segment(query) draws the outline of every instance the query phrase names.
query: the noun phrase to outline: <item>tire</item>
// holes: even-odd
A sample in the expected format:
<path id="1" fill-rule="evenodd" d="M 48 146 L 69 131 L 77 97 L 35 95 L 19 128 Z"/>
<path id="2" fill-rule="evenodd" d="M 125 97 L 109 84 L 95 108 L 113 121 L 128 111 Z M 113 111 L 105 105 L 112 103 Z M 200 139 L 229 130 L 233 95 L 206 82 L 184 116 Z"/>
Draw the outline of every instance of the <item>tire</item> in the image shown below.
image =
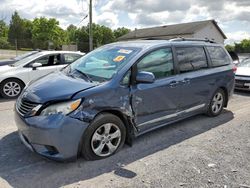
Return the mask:
<path id="1" fill-rule="evenodd" d="M 225 98 L 225 93 L 222 89 L 218 89 L 214 94 L 212 98 L 211 99 L 208 109 L 207 114 L 208 116 L 213 117 L 218 116 L 222 111 L 225 104 L 226 96 Z"/>
<path id="2" fill-rule="evenodd" d="M 114 115 L 109 113 L 101 113 L 101 114 L 97 116 L 87 129 L 85 131 L 82 138 L 81 155 L 87 160 L 98 160 L 106 158 L 111 156 L 118 152 L 123 146 L 125 141 L 126 135 L 126 129 L 121 119 Z"/>
<path id="3" fill-rule="evenodd" d="M 21 93 L 25 85 L 20 80 L 16 79 L 9 79 L 5 80 L 1 83 L 0 88 L 0 92 L 2 96 L 3 97 L 7 99 L 14 99 L 18 97 Z"/>

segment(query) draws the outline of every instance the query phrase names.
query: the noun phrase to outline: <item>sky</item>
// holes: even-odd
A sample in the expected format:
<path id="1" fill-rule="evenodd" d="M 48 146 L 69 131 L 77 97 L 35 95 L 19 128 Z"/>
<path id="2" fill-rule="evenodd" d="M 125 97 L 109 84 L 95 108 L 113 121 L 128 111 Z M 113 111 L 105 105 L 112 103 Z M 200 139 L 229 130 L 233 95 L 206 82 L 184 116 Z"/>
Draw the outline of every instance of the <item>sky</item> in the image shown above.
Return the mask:
<path id="1" fill-rule="evenodd" d="M 250 38 L 250 0 L 93 0 L 93 22 L 107 26 L 113 29 L 120 27 L 126 27 L 132 29 L 132 30 L 141 28 L 172 24 L 181 23 L 211 19 L 215 19 L 226 35 L 227 37 L 226 43 L 238 42 L 245 38 Z M 55 18 L 60 21 L 60 26 L 65 29 L 70 23 L 80 27 L 88 24 L 88 17 L 84 21 L 83 19 L 88 13 L 88 6 L 89 0 L 0 0 L 0 19 L 4 19 L 8 23 L 11 18 L 12 13 L 17 10 L 21 17 L 32 20 L 36 17 L 42 17 Z"/>

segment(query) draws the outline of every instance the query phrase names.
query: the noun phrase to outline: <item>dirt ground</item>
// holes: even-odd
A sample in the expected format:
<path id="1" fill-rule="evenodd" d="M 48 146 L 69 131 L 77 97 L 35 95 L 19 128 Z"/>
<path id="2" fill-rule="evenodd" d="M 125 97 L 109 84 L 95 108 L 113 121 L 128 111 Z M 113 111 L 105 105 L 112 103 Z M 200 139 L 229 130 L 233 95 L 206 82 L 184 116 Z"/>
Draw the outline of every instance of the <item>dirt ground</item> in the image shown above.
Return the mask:
<path id="1" fill-rule="evenodd" d="M 13 109 L 14 101 L 7 101 L 0 98 L 0 188 L 11 187 L 25 188 L 32 187 L 94 187 L 92 188 L 101 187 L 219 187 L 228 188 L 235 187 L 250 188 L 250 93 L 237 92 L 233 97 L 227 109 L 225 109 L 221 115 L 215 118 L 210 118 L 204 115 L 196 116 L 180 122 L 165 127 L 144 135 L 136 139 L 132 147 L 126 146 L 117 154 L 104 160 L 96 161 L 86 161 L 83 159 L 79 159 L 75 162 L 69 163 L 58 163 L 44 159 L 31 152 L 24 147 L 19 140 L 13 118 Z"/>

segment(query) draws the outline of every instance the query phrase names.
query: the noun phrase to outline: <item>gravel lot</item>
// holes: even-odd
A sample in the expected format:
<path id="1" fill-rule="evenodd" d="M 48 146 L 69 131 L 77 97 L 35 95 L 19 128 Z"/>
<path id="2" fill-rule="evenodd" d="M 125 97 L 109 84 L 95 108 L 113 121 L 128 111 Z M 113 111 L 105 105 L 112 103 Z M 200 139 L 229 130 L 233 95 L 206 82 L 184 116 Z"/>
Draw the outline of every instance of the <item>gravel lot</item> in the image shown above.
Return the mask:
<path id="1" fill-rule="evenodd" d="M 58 163 L 44 159 L 29 151 L 20 142 L 16 130 L 13 118 L 13 106 L 14 102 L 0 99 L 0 187 L 18 187 L 22 188 L 35 187 L 59 187 L 63 186 L 68 187 L 110 187 L 221 187 L 225 188 L 238 187 L 250 187 L 250 93 L 237 92 L 233 97 L 228 107 L 219 117 L 211 118 L 201 115 L 183 121 L 157 130 L 142 136 L 137 139 L 132 147 L 126 146 L 117 154 L 107 159 L 98 161 L 87 161 L 80 159 L 72 163 Z"/>

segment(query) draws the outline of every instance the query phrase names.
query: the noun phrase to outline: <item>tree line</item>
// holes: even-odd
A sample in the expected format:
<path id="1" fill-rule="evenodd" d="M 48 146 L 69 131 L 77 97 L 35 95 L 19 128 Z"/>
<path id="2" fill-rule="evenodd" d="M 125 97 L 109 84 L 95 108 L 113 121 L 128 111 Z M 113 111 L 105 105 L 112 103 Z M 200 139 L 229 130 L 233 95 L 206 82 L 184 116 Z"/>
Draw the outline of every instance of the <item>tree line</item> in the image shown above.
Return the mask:
<path id="1" fill-rule="evenodd" d="M 229 51 L 232 51 L 238 53 L 250 53 L 250 39 L 245 39 L 243 40 L 239 43 L 235 43 L 232 45 L 226 45 L 226 49 Z"/>
<path id="2" fill-rule="evenodd" d="M 12 15 L 9 25 L 4 22 L 4 20 L 0 20 L 0 49 L 15 49 L 16 47 L 19 49 L 61 49 L 62 45 L 74 44 L 78 46 L 78 50 L 88 52 L 89 48 L 89 26 L 78 27 L 72 24 L 68 26 L 65 30 L 60 27 L 58 21 L 54 18 L 47 18 L 43 17 L 35 18 L 33 21 L 21 18 L 19 14 L 15 11 Z M 108 27 L 102 25 L 96 24 L 92 24 L 93 34 L 93 43 L 94 47 L 96 47 L 109 43 L 116 41 L 121 36 L 128 33 L 130 30 L 124 27 L 118 28 L 113 30 Z"/>

